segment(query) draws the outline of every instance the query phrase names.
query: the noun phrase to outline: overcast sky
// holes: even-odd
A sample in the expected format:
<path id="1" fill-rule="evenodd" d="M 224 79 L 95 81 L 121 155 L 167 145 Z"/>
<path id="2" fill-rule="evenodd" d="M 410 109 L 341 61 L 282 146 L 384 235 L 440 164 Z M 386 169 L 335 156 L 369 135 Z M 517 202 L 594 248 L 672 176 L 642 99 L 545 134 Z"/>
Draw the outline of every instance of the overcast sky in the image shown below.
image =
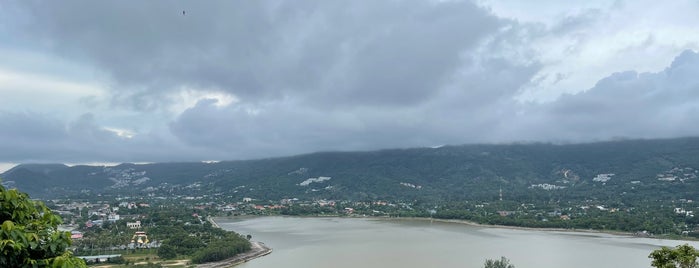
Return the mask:
<path id="1" fill-rule="evenodd" d="M 75 163 L 188 161 L 248 159 L 325 151 L 439 146 L 445 144 L 530 142 L 583 142 L 627 138 L 663 138 L 699 135 L 699 1 L 682 1 L 364 1 L 11 1 L 0 1 L 0 163 L 49 162 Z"/>

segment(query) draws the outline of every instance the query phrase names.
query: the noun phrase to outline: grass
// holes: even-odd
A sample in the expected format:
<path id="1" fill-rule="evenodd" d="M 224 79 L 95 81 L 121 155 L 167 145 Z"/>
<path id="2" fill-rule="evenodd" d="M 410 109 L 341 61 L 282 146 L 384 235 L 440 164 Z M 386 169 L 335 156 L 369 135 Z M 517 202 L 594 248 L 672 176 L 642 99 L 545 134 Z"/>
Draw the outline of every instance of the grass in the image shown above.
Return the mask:
<path id="1" fill-rule="evenodd" d="M 169 267 L 176 268 L 195 267 L 188 258 L 181 256 L 180 255 L 180 259 L 170 260 L 161 260 L 154 252 L 146 251 L 137 251 L 132 253 L 128 251 L 115 252 L 114 254 L 122 254 L 122 257 L 129 263 L 128 265 L 120 264 L 94 264 L 89 267 L 112 268 L 141 267 Z"/>

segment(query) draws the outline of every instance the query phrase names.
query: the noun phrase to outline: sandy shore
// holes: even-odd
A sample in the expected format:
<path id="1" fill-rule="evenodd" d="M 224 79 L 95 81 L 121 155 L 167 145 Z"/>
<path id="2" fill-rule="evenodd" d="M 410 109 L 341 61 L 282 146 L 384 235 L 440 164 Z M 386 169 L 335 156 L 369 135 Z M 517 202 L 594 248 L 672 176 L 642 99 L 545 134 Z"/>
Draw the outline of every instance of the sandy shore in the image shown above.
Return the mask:
<path id="1" fill-rule="evenodd" d="M 251 241 L 251 250 L 244 253 L 239 254 L 232 258 L 221 261 L 202 264 L 197 265 L 196 267 L 201 268 L 218 268 L 231 267 L 251 260 L 260 257 L 270 254 L 272 251 L 272 249 L 268 247 L 261 242 L 255 241 Z"/>
<path id="2" fill-rule="evenodd" d="M 585 229 L 548 228 L 525 227 L 517 226 L 497 225 L 481 224 L 471 221 L 454 219 L 440 219 L 416 217 L 395 218 L 381 217 L 369 217 L 373 219 L 392 221 L 410 220 L 411 221 L 427 221 L 445 223 L 450 223 L 461 224 L 478 227 L 489 228 L 509 229 L 514 230 L 542 231 L 545 232 L 565 232 L 578 233 L 601 234 L 608 234 L 620 236 L 640 237 L 632 233 L 628 232 Z M 658 238 L 652 236 L 647 238 Z M 660 239 L 669 239 L 667 238 L 659 238 Z"/>

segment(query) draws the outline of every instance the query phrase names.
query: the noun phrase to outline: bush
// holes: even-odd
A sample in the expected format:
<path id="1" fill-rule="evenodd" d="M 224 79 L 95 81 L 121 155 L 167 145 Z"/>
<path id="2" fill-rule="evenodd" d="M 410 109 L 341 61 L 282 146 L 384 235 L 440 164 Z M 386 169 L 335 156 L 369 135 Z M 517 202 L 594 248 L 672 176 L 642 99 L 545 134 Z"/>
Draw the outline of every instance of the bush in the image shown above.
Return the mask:
<path id="1" fill-rule="evenodd" d="M 485 261 L 485 263 L 484 267 L 487 268 L 515 268 L 514 265 L 510 264 L 508 259 L 502 256 L 500 260 L 493 260 L 489 259 Z"/>
<path id="2" fill-rule="evenodd" d="M 115 257 L 109 258 L 103 263 L 116 264 L 125 264 L 126 262 L 126 261 L 122 256 L 119 256 Z"/>
<path id="3" fill-rule="evenodd" d="M 74 256 L 68 249 L 71 243 L 70 233 L 56 231 L 62 219 L 57 215 L 53 214 L 43 203 L 31 200 L 27 194 L 13 189 L 8 191 L 0 184 L 0 253 L 0 267 L 86 267 L 85 261 Z"/>
<path id="4" fill-rule="evenodd" d="M 158 257 L 160 257 L 162 259 L 172 259 L 176 257 L 177 255 L 175 248 L 168 244 L 164 244 L 160 246 L 157 252 Z"/>
<path id="5" fill-rule="evenodd" d="M 236 235 L 230 235 L 225 238 L 216 242 L 212 243 L 205 248 L 196 252 L 191 259 L 195 263 L 200 263 L 220 261 L 233 257 L 238 254 L 249 250 L 251 247 L 250 243 L 246 240 Z"/>

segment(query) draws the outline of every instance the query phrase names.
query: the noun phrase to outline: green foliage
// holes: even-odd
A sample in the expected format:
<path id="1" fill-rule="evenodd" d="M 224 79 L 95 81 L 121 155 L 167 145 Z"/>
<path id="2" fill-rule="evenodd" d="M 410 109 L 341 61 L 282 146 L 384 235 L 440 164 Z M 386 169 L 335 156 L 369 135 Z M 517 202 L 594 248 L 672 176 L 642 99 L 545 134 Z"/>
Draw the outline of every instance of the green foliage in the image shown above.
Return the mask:
<path id="1" fill-rule="evenodd" d="M 127 260 L 121 256 L 116 256 L 118 257 L 113 257 L 109 258 L 104 262 L 102 263 L 113 264 L 126 264 Z"/>
<path id="2" fill-rule="evenodd" d="M 177 253 L 172 245 L 168 244 L 164 244 L 158 248 L 157 255 L 162 259 L 172 259 L 176 257 Z"/>
<path id="3" fill-rule="evenodd" d="M 43 203 L 31 201 L 28 195 L 15 190 L 7 190 L 0 184 L 0 242 L 0 267 L 86 267 L 85 263 L 80 259 L 73 257 L 71 252 L 66 249 L 71 244 L 70 233 L 58 231 L 57 227 L 61 222 L 60 216 L 54 215 Z"/>
<path id="4" fill-rule="evenodd" d="M 565 145 L 543 144 L 472 145 L 365 152 L 324 152 L 290 157 L 243 161 L 224 161 L 216 163 L 160 163 L 144 165 L 125 164 L 108 168 L 84 166 L 42 165 L 20 165 L 5 173 L 21 189 L 33 190 L 46 195 L 62 195 L 88 189 L 80 197 L 98 199 L 109 195 L 130 194 L 151 186 L 154 196 L 206 196 L 206 201 L 231 204 L 247 197 L 255 199 L 254 203 L 267 202 L 271 205 L 282 199 L 298 198 L 299 204 L 287 204 L 280 210 L 257 210 L 241 208 L 236 213 L 254 215 L 278 213 L 285 215 L 338 215 L 336 207 L 308 206 L 301 202 L 321 199 L 354 202 L 390 201 L 397 204 L 405 203 L 409 206 L 367 208 L 359 214 L 408 217 L 430 217 L 448 219 L 461 219 L 490 224 L 536 227 L 612 230 L 655 235 L 698 236 L 699 217 L 679 216 L 671 210 L 674 206 L 696 211 L 696 206 L 687 202 L 699 195 L 699 137 L 662 140 L 635 140 Z M 110 188 L 109 177 L 120 172 L 147 174 L 150 179 L 134 188 Z M 168 221 L 179 218 L 168 215 L 158 215 L 148 222 L 154 226 L 166 226 Z M 93 241 L 87 238 L 80 249 L 84 250 L 86 244 L 102 247 L 112 243 L 100 238 Z M 333 177 L 327 181 L 301 186 L 299 182 L 321 176 Z M 595 175 L 614 173 L 612 180 L 604 182 L 592 181 Z M 192 254 L 200 245 L 177 247 L 178 253 Z M 160 241 L 167 239 L 172 232 L 160 235 L 157 230 L 147 231 Z M 516 211 L 511 215 L 502 218 L 497 211 Z M 136 208 L 128 213 L 143 214 L 147 208 Z M 533 186 L 547 184 L 558 188 L 548 190 Z M 676 180 L 657 180 L 666 176 L 678 176 Z M 610 209 L 605 211 L 594 209 L 599 205 Z M 486 204 L 486 208 L 475 208 L 474 204 Z M 194 225 L 202 225 L 190 219 L 184 219 Z M 31 177 L 33 181 L 23 180 L 20 176 Z M 500 189 L 503 194 L 503 201 L 498 200 Z M 570 217 L 563 220 L 559 211 Z M 408 187 L 400 182 L 422 187 Z"/>
<path id="5" fill-rule="evenodd" d="M 184 219 L 191 218 L 191 214 L 180 209 L 171 209 L 160 209 L 148 211 L 148 216 L 157 227 L 152 228 L 148 228 L 148 233 L 154 237 L 158 237 L 164 240 L 157 253 L 160 258 L 165 259 L 171 259 L 180 256 L 190 256 L 193 262 L 198 263 L 217 261 L 229 258 L 246 251 L 251 248 L 250 242 L 245 238 L 234 232 L 230 232 L 219 228 L 214 227 L 209 223 L 205 221 L 204 224 L 186 224 L 182 221 L 172 220 L 175 219 Z"/>
<path id="6" fill-rule="evenodd" d="M 496 260 L 488 259 L 485 261 L 484 268 L 515 268 L 515 266 L 509 263 L 509 259 L 506 258 L 502 256 L 500 260 Z"/>
<path id="7" fill-rule="evenodd" d="M 250 249 L 250 243 L 242 237 L 236 234 L 230 233 L 224 238 L 215 242 L 211 243 L 205 248 L 196 252 L 191 259 L 195 263 L 201 263 L 218 261 L 230 258 L 238 254 L 246 251 Z"/>
<path id="8" fill-rule="evenodd" d="M 170 246 L 175 250 L 176 254 L 185 255 L 191 255 L 199 249 L 205 247 L 205 245 L 203 241 L 197 237 L 189 236 L 189 234 L 183 232 L 179 232 L 173 234 L 167 239 L 163 242 L 163 246 Z"/>
<path id="9" fill-rule="evenodd" d="M 217 163 L 161 163 L 142 165 L 123 164 L 106 170 L 100 167 L 78 166 L 73 167 L 20 165 L 5 173 L 6 178 L 15 181 L 17 187 L 45 197 L 53 195 L 75 193 L 86 188 L 97 192 L 132 193 L 135 188 L 109 189 L 111 172 L 130 169 L 148 174 L 150 180 L 137 187 L 159 187 L 166 183 L 170 185 L 159 190 L 173 194 L 201 195 L 219 192 L 236 198 L 249 197 L 260 200 L 276 200 L 293 197 L 306 200 L 318 199 L 347 200 L 414 200 L 418 198 L 436 202 L 474 200 L 497 200 L 500 187 L 504 191 L 505 199 L 529 202 L 555 199 L 578 200 L 596 199 L 631 202 L 646 199 L 649 193 L 659 200 L 686 198 L 690 199 L 697 195 L 699 180 L 673 181 L 658 181 L 656 175 L 676 167 L 699 168 L 699 138 L 662 140 L 637 140 L 564 145 L 542 144 L 474 145 L 365 152 L 338 152 L 318 153 L 281 158 L 244 161 L 225 161 Z M 319 176 L 332 176 L 332 180 L 305 187 L 297 185 L 304 180 Z M 533 184 L 552 184 L 568 187 L 562 190 L 550 191 L 528 188 Z M 605 183 L 592 182 L 592 177 L 602 173 L 615 173 L 613 179 Z M 206 181 L 199 189 L 179 187 L 190 184 L 197 181 Z M 400 181 L 422 186 L 419 190 L 399 185 Z M 21 176 L 30 177 L 35 181 L 20 180 Z M 565 179 L 562 170 L 572 171 Z M 314 187 L 321 191 L 309 191 Z"/>
<path id="10" fill-rule="evenodd" d="M 651 266 L 659 268 L 695 268 L 699 267 L 697 260 L 699 253 L 696 249 L 691 246 L 685 244 L 674 247 L 676 248 L 663 247 L 660 249 L 653 251 L 649 256 L 652 260 Z"/>

